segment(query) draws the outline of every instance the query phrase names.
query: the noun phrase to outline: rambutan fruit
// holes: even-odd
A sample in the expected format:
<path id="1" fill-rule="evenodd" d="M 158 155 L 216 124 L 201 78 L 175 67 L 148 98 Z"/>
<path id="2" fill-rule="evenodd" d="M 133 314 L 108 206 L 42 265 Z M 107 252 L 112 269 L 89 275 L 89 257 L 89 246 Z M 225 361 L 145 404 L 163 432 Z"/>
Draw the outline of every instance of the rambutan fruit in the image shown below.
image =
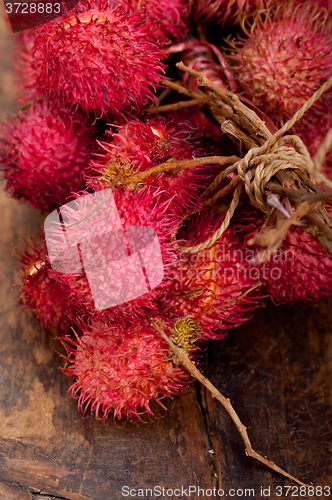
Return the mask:
<path id="1" fill-rule="evenodd" d="M 137 119 L 130 121 L 124 126 L 119 127 L 118 132 L 113 134 L 109 132 L 110 140 L 99 143 L 106 153 L 97 155 L 97 160 L 93 162 L 94 170 L 101 175 L 103 180 L 111 185 L 117 176 L 127 177 L 137 172 L 142 172 L 165 162 L 170 159 L 183 160 L 202 156 L 202 150 L 198 148 L 197 141 L 192 138 L 194 130 L 187 124 L 180 124 L 159 117 L 143 122 Z M 184 169 L 177 173 L 165 172 L 146 178 L 143 183 L 151 186 L 160 191 L 160 203 L 169 202 L 169 208 L 177 212 L 197 206 L 198 199 L 203 187 L 211 177 L 207 167 L 202 166 L 191 169 Z M 88 185 L 92 187 L 97 181 L 93 179 Z"/>
<path id="2" fill-rule="evenodd" d="M 74 377 L 74 382 L 68 392 L 78 400 L 78 409 L 85 414 L 89 405 L 96 418 L 105 420 L 112 414 L 114 420 L 123 418 L 130 419 L 141 419 L 141 415 L 146 414 L 150 417 L 155 417 L 150 405 L 152 401 L 158 403 L 162 408 L 166 409 L 162 402 L 163 398 L 181 394 L 184 388 L 193 383 L 193 380 L 185 369 L 172 362 L 172 357 L 167 344 L 146 320 L 130 328 L 100 326 L 84 333 L 82 337 L 76 340 L 66 337 L 61 339 L 67 350 L 70 365 L 62 370 L 66 375 Z"/>
<path id="3" fill-rule="evenodd" d="M 300 4 L 291 1 L 281 3 L 273 2 L 256 17 L 255 22 L 247 36 L 236 44 L 232 44 L 232 54 L 228 57 L 232 64 L 232 70 L 247 96 L 260 108 L 278 125 L 291 118 L 294 114 L 330 76 L 332 71 L 332 19 L 326 11 L 315 4 L 308 1 Z M 331 90 L 325 93 L 310 109 L 306 114 L 304 120 L 312 115 L 323 116 L 327 110 L 331 110 Z"/>
<path id="4" fill-rule="evenodd" d="M 332 12 L 332 1 L 330 0 L 317 0 L 316 3 L 321 7 L 325 9 L 330 13 Z M 297 0 L 297 3 L 306 3 L 308 0 Z M 309 0 L 309 1 L 313 2 L 315 0 Z"/>
<path id="5" fill-rule="evenodd" d="M 192 107 L 169 111 L 163 114 L 167 120 L 173 120 L 179 124 L 190 125 L 193 129 L 193 135 L 199 139 L 199 143 L 204 151 L 209 151 L 209 154 L 214 155 L 221 156 L 225 155 L 225 151 L 229 152 L 227 146 L 230 146 L 230 141 L 227 136 L 223 135 L 217 122 L 213 120 L 213 118 L 209 111 L 199 106 L 194 106 Z M 208 179 L 208 168 L 206 174 Z"/>
<path id="6" fill-rule="evenodd" d="M 13 67 L 15 78 L 15 83 L 18 88 L 16 102 L 20 105 L 29 105 L 36 100 L 45 98 L 45 92 L 38 87 L 36 79 L 37 79 L 37 75 L 36 70 L 32 67 L 33 59 L 33 49 L 36 33 L 34 29 L 29 29 L 21 32 L 14 39 L 16 43 L 13 59 Z"/>
<path id="7" fill-rule="evenodd" d="M 50 214 L 50 224 L 46 222 L 45 233 L 50 259 L 54 269 L 54 276 L 75 308 L 79 309 L 86 318 L 100 319 L 107 324 L 133 324 L 147 315 L 154 316 L 158 313 L 156 305 L 157 300 L 171 281 L 172 272 L 177 263 L 177 256 L 173 241 L 180 218 L 170 212 L 166 203 L 159 203 L 158 190 L 153 190 L 147 186 L 134 194 L 125 189 L 118 189 L 99 191 L 93 195 L 85 193 L 60 209 L 62 222 L 53 222 Z"/>
<path id="8" fill-rule="evenodd" d="M 80 0 L 75 10 L 36 28 L 36 37 L 34 42 L 32 66 L 36 73 L 37 86 L 42 89 L 51 100 L 59 100 L 68 108 L 80 107 L 87 112 L 91 111 L 98 117 L 104 116 L 120 120 L 137 113 L 145 106 L 156 101 L 154 92 L 165 67 L 162 61 L 165 57 L 165 53 L 151 36 L 149 26 L 145 21 L 145 15 L 141 12 L 127 15 L 121 5 L 115 5 L 104 0 Z"/>
<path id="9" fill-rule="evenodd" d="M 211 23 L 224 25 L 229 21 L 234 22 L 239 16 L 247 15 L 251 13 L 261 5 L 263 4 L 263 0 L 198 0 L 192 3 L 194 23 L 201 26 L 212 24 Z"/>
<path id="10" fill-rule="evenodd" d="M 319 243 L 314 237 L 299 228 L 295 228 L 289 231 L 280 249 L 265 263 L 261 267 L 262 284 L 266 287 L 271 298 L 276 304 L 292 304 L 299 300 L 305 303 L 312 304 L 332 294 L 332 260 Z"/>
<path id="11" fill-rule="evenodd" d="M 332 294 L 332 259 L 325 251 L 319 242 L 312 236 L 300 227 L 293 226 L 288 232 L 279 249 L 265 262 L 261 264 L 256 263 L 257 248 L 251 246 L 252 260 L 262 287 L 262 292 L 267 292 L 274 303 L 291 304 L 299 300 L 305 303 L 314 303 Z M 265 218 L 255 210 L 251 209 L 245 213 L 239 213 L 232 221 L 232 229 L 242 241 L 245 247 L 254 234 L 261 231 Z M 332 209 L 326 205 L 327 214 L 331 217 Z"/>
<path id="12" fill-rule="evenodd" d="M 89 156 L 94 150 L 94 138 L 95 130 L 79 112 L 73 114 L 68 111 L 56 108 L 46 101 L 33 103 L 26 112 L 21 111 L 16 115 L 9 115 L 6 123 L 0 125 L 0 168 L 7 183 L 5 188 L 11 196 L 21 201 L 27 201 L 34 207 L 44 211 L 52 210 L 65 202 L 70 194 L 84 187 L 84 180 L 83 175 L 88 166 Z"/>
<path id="13" fill-rule="evenodd" d="M 48 332 L 54 333 L 54 329 L 65 334 L 69 333 L 71 327 L 75 322 L 78 315 L 67 296 L 53 277 L 46 252 L 42 244 L 36 244 L 33 239 L 25 243 L 24 248 L 17 250 L 19 257 L 19 271 L 21 282 L 19 286 L 20 292 L 19 294 L 21 303 L 27 311 L 28 309 Z"/>
<path id="14" fill-rule="evenodd" d="M 195 254 L 183 254 L 182 259 L 176 269 L 173 282 L 167 289 L 161 300 L 160 309 L 161 313 L 169 317 L 182 317 L 188 315 L 202 325 L 202 338 L 221 338 L 226 334 L 225 330 L 238 326 L 252 317 L 252 311 L 260 305 L 261 294 L 256 291 L 260 288 L 258 268 L 253 266 L 253 252 L 244 245 L 232 229 L 228 228 L 219 240 L 208 249 L 202 250 Z M 186 240 L 185 246 L 191 246 L 207 240 L 220 227 L 223 217 L 215 213 L 202 213 L 192 222 L 187 230 L 181 234 Z"/>
<path id="15" fill-rule="evenodd" d="M 290 131 L 300 137 L 307 148 L 312 158 L 314 158 L 318 151 L 320 146 L 325 138 L 327 133 L 332 127 L 332 113 L 321 118 L 311 117 L 311 120 L 307 120 L 303 124 L 302 120 L 299 120 Z M 321 171 L 328 179 L 332 180 L 332 146 L 329 151 L 327 151 L 324 161 L 321 167 Z"/>
<path id="16" fill-rule="evenodd" d="M 170 53 L 182 53 L 181 58 L 186 65 L 191 68 L 202 73 L 207 78 L 215 84 L 225 90 L 229 89 L 236 93 L 235 81 L 224 55 L 219 48 L 215 45 L 206 41 L 198 40 L 189 40 L 184 43 L 170 48 Z M 189 88 L 197 92 L 199 86 L 197 79 L 192 77 L 187 73 L 184 73 L 182 79 L 183 83 Z"/>
<path id="17" fill-rule="evenodd" d="M 147 21 L 152 23 L 151 34 L 162 43 L 168 40 L 179 44 L 184 38 L 189 28 L 189 20 L 190 8 L 188 0 L 129 0 L 131 11 L 145 11 L 147 14 Z"/>

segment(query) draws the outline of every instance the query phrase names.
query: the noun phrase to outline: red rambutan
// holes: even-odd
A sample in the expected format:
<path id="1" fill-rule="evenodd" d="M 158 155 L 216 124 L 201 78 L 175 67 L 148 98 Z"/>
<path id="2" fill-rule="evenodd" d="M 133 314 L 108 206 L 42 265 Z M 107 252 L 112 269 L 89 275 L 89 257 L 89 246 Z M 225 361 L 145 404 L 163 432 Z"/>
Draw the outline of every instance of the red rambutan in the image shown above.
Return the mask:
<path id="1" fill-rule="evenodd" d="M 308 303 L 316 302 L 332 294 L 332 259 L 325 251 L 319 242 L 312 236 L 299 227 L 293 226 L 288 232 L 279 249 L 271 255 L 268 261 L 261 264 L 256 264 L 256 256 L 257 248 L 251 247 L 252 260 L 262 286 L 262 290 L 267 292 L 275 303 L 291 304 L 299 300 Z M 239 213 L 232 222 L 232 228 L 241 239 L 245 248 L 254 233 L 260 232 L 264 222 L 264 217 L 252 208 L 251 211 Z M 331 217 L 332 209 L 327 205 L 327 212 Z"/>
<path id="2" fill-rule="evenodd" d="M 314 303 L 332 294 L 332 262 L 331 258 L 325 251 L 317 240 L 307 233 L 298 228 L 289 231 L 281 247 L 266 263 L 262 264 L 261 269 L 262 282 L 267 288 L 272 300 L 276 303 L 287 304 L 291 304 L 299 300 L 305 303 Z"/>
<path id="3" fill-rule="evenodd" d="M 229 57 L 233 65 L 232 70 L 249 98 L 260 108 L 278 125 L 291 118 L 294 114 L 329 77 L 332 71 L 332 20 L 325 10 L 321 9 L 315 4 L 308 2 L 298 5 L 292 2 L 273 3 L 255 19 L 255 22 L 247 38 L 240 41 L 237 46 L 233 44 L 233 53 Z M 308 111 L 305 118 L 313 114 L 322 115 L 331 107 L 331 90 L 324 94 Z"/>
<path id="4" fill-rule="evenodd" d="M 162 62 L 166 55 L 151 37 L 149 25 L 145 21 L 144 13 L 126 14 L 121 5 L 113 5 L 104 0 L 79 0 L 76 9 L 67 14 L 36 28 L 36 37 L 34 42 L 32 66 L 36 73 L 37 84 L 52 100 L 59 99 L 68 107 L 80 107 L 86 111 L 92 111 L 97 116 L 105 116 L 120 119 L 134 114 L 147 105 L 157 101 L 154 92 L 165 66 Z"/>
<path id="5" fill-rule="evenodd" d="M 151 30 L 151 35 L 161 42 L 163 42 L 168 39 L 177 43 L 182 42 L 188 30 L 189 26 L 189 20 L 190 8 L 188 0 L 129 0 L 131 11 L 140 10 L 146 11 L 147 15 L 147 21 L 153 23 Z"/>
<path id="6" fill-rule="evenodd" d="M 212 247 L 194 254 L 183 254 L 182 260 L 177 267 L 173 282 L 168 288 L 162 298 L 160 309 L 161 313 L 170 317 L 190 316 L 202 325 L 202 336 L 206 338 L 221 338 L 227 333 L 219 331 L 238 326 L 251 318 L 253 310 L 259 306 L 261 297 L 256 290 L 260 285 L 258 268 L 251 265 L 254 259 L 252 251 L 246 248 L 231 228 L 228 228 L 222 236 Z M 202 213 L 185 233 L 186 245 L 193 245 L 207 240 L 220 226 L 223 218 L 215 214 Z"/>
<path id="7" fill-rule="evenodd" d="M 6 189 L 13 197 L 23 201 L 28 201 L 33 207 L 49 211 L 64 203 L 70 194 L 84 187 L 83 175 L 88 166 L 89 156 L 93 149 L 93 137 L 95 133 L 94 129 L 80 113 L 71 114 L 69 111 L 57 109 L 45 101 L 33 103 L 26 113 L 21 111 L 16 115 L 10 115 L 6 124 L 1 124 L 0 153 L 0 169 L 3 173 L 3 177 L 7 180 Z"/>
<path id="8" fill-rule="evenodd" d="M 332 109 L 330 113 L 321 118 L 313 117 L 304 123 L 301 121 L 297 122 L 292 129 L 291 132 L 297 135 L 301 138 L 313 159 L 318 151 L 320 146 L 325 138 L 327 133 L 332 127 Z M 322 173 L 332 181 L 332 146 L 329 151 L 328 150 L 321 168 Z"/>
<path id="9" fill-rule="evenodd" d="M 159 204 L 158 191 L 146 187 L 134 194 L 125 189 L 104 190 L 96 193 L 96 197 L 88 194 L 78 196 L 76 200 L 62 207 L 61 214 L 62 222 L 52 223 L 52 214 L 45 222 L 46 240 L 55 277 L 73 305 L 81 311 L 83 316 L 99 319 L 108 324 L 133 324 L 147 315 L 157 315 L 156 300 L 170 283 L 173 270 L 177 262 L 177 254 L 172 243 L 173 235 L 176 231 L 179 219 L 168 210 L 167 203 Z M 80 249 L 78 253 L 77 244 Z"/>
<path id="10" fill-rule="evenodd" d="M 45 98 L 45 92 L 38 87 L 36 79 L 37 75 L 36 70 L 32 67 L 33 59 L 33 49 L 36 33 L 34 29 L 29 29 L 21 32 L 19 34 L 15 39 L 16 43 L 13 60 L 13 68 L 15 76 L 15 82 L 18 89 L 16 102 L 20 105 L 25 105 L 30 104 L 35 100 Z"/>
<path id="11" fill-rule="evenodd" d="M 192 135 L 194 131 L 188 124 L 178 124 L 171 120 L 166 120 L 159 117 L 145 122 L 136 119 L 119 128 L 117 133 L 109 133 L 110 141 L 99 143 L 105 152 L 103 155 L 99 154 L 97 160 L 93 162 L 94 170 L 101 174 L 106 187 L 108 182 L 110 186 L 117 176 L 125 177 L 139 171 L 144 171 L 163 163 L 172 158 L 178 160 L 189 159 L 199 157 L 202 153 Z M 160 191 L 159 203 L 169 202 L 169 208 L 177 212 L 182 212 L 196 205 L 203 186 L 211 178 L 211 174 L 206 174 L 208 167 L 197 167 L 192 169 L 184 169 L 177 173 L 164 172 L 153 177 L 151 176 L 144 180 L 145 184 L 152 186 Z M 92 187 L 100 181 L 93 179 L 87 184 Z"/>
<path id="12" fill-rule="evenodd" d="M 78 399 L 78 408 L 85 413 L 89 405 L 96 418 L 106 420 L 111 413 L 114 419 L 128 418 L 140 420 L 142 414 L 146 413 L 151 417 L 155 417 L 150 405 L 153 400 L 166 410 L 161 400 L 165 397 L 170 397 L 180 394 L 193 380 L 185 369 L 172 362 L 168 345 L 158 334 L 147 320 L 129 329 L 120 326 L 108 327 L 102 327 L 87 332 L 79 339 L 75 340 L 68 338 L 61 339 L 68 352 L 68 359 L 71 364 L 62 371 L 68 375 L 74 377 L 74 382 L 69 391 L 73 397 Z"/>
<path id="13" fill-rule="evenodd" d="M 19 285 L 20 291 L 19 295 L 21 303 L 25 309 L 29 310 L 49 333 L 54 327 L 58 332 L 69 333 L 70 327 L 74 323 L 78 313 L 74 308 L 67 296 L 53 277 L 46 253 L 42 245 L 31 240 L 25 243 L 24 249 L 17 250 L 19 257 L 19 272 L 22 283 Z"/>
<path id="14" fill-rule="evenodd" d="M 194 22 L 199 25 L 208 25 L 212 23 L 225 25 L 229 21 L 233 22 L 240 15 L 248 15 L 257 9 L 263 2 L 263 0 L 198 0 L 193 3 L 193 10 Z"/>

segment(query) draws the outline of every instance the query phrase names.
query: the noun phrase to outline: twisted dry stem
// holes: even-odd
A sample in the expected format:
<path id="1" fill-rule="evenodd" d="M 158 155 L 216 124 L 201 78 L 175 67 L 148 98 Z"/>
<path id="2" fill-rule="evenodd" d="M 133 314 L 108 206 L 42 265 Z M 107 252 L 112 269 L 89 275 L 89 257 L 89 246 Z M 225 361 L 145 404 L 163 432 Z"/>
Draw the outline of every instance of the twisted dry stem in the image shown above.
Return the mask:
<path id="1" fill-rule="evenodd" d="M 205 96 L 207 97 L 202 97 L 194 99 L 192 99 L 188 101 L 181 101 L 176 103 L 158 106 L 153 107 L 146 110 L 143 112 L 152 114 L 171 111 L 175 111 L 186 108 L 204 104 L 208 103 L 212 98 L 211 96 Z"/>
<path id="2" fill-rule="evenodd" d="M 177 160 L 173 158 L 161 164 L 144 171 L 135 174 L 124 179 L 120 179 L 115 185 L 117 186 L 122 185 L 126 185 L 130 189 L 134 189 L 138 183 L 142 182 L 145 179 L 150 176 L 155 176 L 163 172 L 169 172 L 173 171 L 175 173 L 182 170 L 194 168 L 203 165 L 214 165 L 212 164 L 223 166 L 233 163 L 238 160 L 237 156 L 212 156 L 208 157 L 182 160 Z"/>
<path id="3" fill-rule="evenodd" d="M 245 451 L 246 455 L 256 459 L 268 467 L 277 472 L 303 486 L 308 486 L 276 465 L 275 463 L 263 457 L 254 450 L 251 444 L 246 428 L 241 421 L 234 409 L 229 398 L 224 397 L 208 379 L 199 371 L 191 360 L 190 360 L 186 350 L 175 345 L 171 338 L 166 335 L 163 328 L 169 329 L 165 323 L 157 319 L 151 319 L 151 323 L 158 332 L 167 343 L 178 360 L 182 365 L 191 375 L 208 389 L 214 398 L 215 398 L 221 403 L 228 413 L 233 421 L 245 445 Z M 171 330 L 172 333 L 175 333 Z"/>
<path id="4" fill-rule="evenodd" d="M 295 223 L 299 218 L 306 216 L 312 207 L 311 203 L 307 201 L 303 201 L 297 208 L 290 218 L 286 219 L 283 223 L 272 232 L 270 233 L 257 233 L 248 241 L 248 245 L 255 245 L 264 247 L 268 247 L 268 249 L 258 252 L 256 259 L 256 263 L 262 263 L 269 259 L 274 251 L 278 248 L 280 244 L 283 240 L 287 233 L 291 225 Z"/>
<path id="5" fill-rule="evenodd" d="M 204 86 L 214 93 L 215 99 L 208 103 L 214 115 L 220 98 L 225 105 L 233 108 L 233 118 L 235 126 L 241 125 L 246 132 L 251 133 L 251 137 L 261 146 L 251 147 L 244 157 L 233 165 L 233 170 L 237 170 L 238 179 L 241 184 L 231 182 L 236 186 L 231 203 L 221 226 L 210 239 L 200 244 L 190 247 L 182 247 L 178 249 L 183 253 L 196 253 L 212 246 L 228 227 L 239 201 L 240 188 L 242 183 L 252 203 L 255 207 L 267 214 L 270 210 L 266 200 L 266 188 L 271 179 L 280 171 L 298 169 L 310 174 L 316 183 L 321 183 L 332 190 L 332 183 L 321 174 L 320 169 L 326 154 L 332 143 L 332 130 L 328 133 L 313 162 L 303 141 L 297 135 L 289 135 L 282 137 L 285 132 L 291 128 L 320 97 L 327 90 L 332 86 L 332 75 L 312 96 L 273 136 L 253 110 L 248 109 L 232 92 L 227 93 L 200 73 L 186 66 L 181 62 L 176 65 L 181 70 L 186 71 L 196 77 L 200 86 Z M 221 172 L 214 181 L 213 188 L 226 176 Z M 226 193 L 227 189 L 223 188 L 220 195 L 216 194 L 213 199 L 218 199 Z M 291 142 L 299 151 L 292 147 L 284 145 Z"/>

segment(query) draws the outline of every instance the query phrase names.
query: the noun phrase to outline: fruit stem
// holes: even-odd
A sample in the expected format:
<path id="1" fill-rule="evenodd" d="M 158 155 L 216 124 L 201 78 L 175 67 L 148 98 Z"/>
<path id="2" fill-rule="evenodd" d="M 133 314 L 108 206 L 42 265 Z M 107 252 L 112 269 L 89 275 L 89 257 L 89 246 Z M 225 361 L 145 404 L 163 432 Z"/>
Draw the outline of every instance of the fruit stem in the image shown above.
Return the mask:
<path id="1" fill-rule="evenodd" d="M 229 399 L 222 395 L 216 388 L 196 367 L 192 361 L 191 362 L 186 350 L 175 345 L 171 338 L 166 335 L 163 329 L 165 327 L 173 333 L 164 322 L 157 319 L 151 319 L 151 323 L 166 342 L 184 368 L 197 380 L 209 390 L 213 397 L 217 399 L 223 406 L 230 416 L 236 427 L 245 445 L 245 451 L 246 455 L 256 459 L 268 467 L 277 472 L 303 486 L 308 486 L 276 465 L 275 463 L 265 458 L 256 452 L 253 448 L 247 433 L 247 429 L 243 424 L 234 409 Z"/>
<path id="2" fill-rule="evenodd" d="M 268 247 L 264 250 L 259 252 L 256 257 L 256 262 L 261 264 L 267 261 L 276 250 L 278 249 L 286 235 L 291 225 L 292 225 L 308 214 L 312 207 L 312 203 L 305 201 L 298 206 L 292 216 L 285 220 L 276 228 L 272 231 L 254 234 L 248 241 L 248 245 L 255 245 L 263 247 Z"/>
<path id="3" fill-rule="evenodd" d="M 153 113 L 151 114 L 171 111 L 176 111 L 180 109 L 186 108 L 194 106 L 206 104 L 207 102 L 211 101 L 213 97 L 211 96 L 204 96 L 206 97 L 201 97 L 189 100 L 190 101 L 181 101 L 171 104 L 157 106 L 144 110 L 144 113 Z"/>
<path id="4" fill-rule="evenodd" d="M 155 176 L 159 173 L 173 171 L 176 173 L 184 169 L 193 168 L 203 165 L 212 165 L 216 164 L 222 166 L 227 165 L 231 165 L 240 159 L 236 156 L 212 156 L 206 157 L 192 159 L 178 160 L 172 158 L 165 162 L 149 169 L 138 173 L 124 179 L 122 179 L 115 185 L 127 185 L 129 189 L 151 175 Z"/>

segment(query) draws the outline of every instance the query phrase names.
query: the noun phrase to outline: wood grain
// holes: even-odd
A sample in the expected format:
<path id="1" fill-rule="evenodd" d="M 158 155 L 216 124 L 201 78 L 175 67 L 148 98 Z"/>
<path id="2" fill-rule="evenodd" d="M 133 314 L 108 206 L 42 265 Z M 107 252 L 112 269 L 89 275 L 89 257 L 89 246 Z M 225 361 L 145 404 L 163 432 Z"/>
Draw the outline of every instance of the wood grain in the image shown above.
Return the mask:
<path id="1" fill-rule="evenodd" d="M 29 499 L 111 500 L 125 498 L 120 489 L 126 485 L 136 489 L 157 486 L 175 489 L 192 485 L 206 489 L 219 488 L 239 490 L 233 498 L 260 498 L 260 487 L 271 487 L 270 499 L 277 499 L 275 487 L 293 484 L 244 455 L 242 442 L 224 410 L 202 389 L 194 389 L 184 396 L 166 403 L 170 411 L 165 414 L 157 407 L 156 414 L 163 417 L 148 423 L 129 423 L 120 428 L 111 421 L 105 426 L 88 415 L 84 418 L 77 413 L 75 401 L 66 396 L 71 381 L 58 370 L 61 360 L 55 351 L 62 349 L 19 305 L 12 283 L 18 283 L 16 246 L 21 240 L 39 231 L 42 218 L 38 212 L 9 198 L 1 189 L 0 276 L 0 498 L 8 500 Z M 301 304 L 291 307 L 277 307 L 267 302 L 266 307 L 258 311 L 252 321 L 231 333 L 226 339 L 209 344 L 205 372 L 224 395 L 230 397 L 243 422 L 249 427 L 249 435 L 255 448 L 300 479 L 318 485 L 332 485 L 331 443 L 332 399 L 332 302 L 329 298 L 312 308 Z M 13 82 L 10 67 L 10 53 L 13 35 L 5 31 L 3 23 L 0 30 L 0 116 L 3 121 L 7 113 L 15 111 Z M 255 497 L 244 491 L 254 487 Z M 174 499 L 180 496 L 165 494 L 165 498 Z M 148 493 L 144 498 L 159 498 Z M 201 498 L 192 493 L 191 498 Z"/>

